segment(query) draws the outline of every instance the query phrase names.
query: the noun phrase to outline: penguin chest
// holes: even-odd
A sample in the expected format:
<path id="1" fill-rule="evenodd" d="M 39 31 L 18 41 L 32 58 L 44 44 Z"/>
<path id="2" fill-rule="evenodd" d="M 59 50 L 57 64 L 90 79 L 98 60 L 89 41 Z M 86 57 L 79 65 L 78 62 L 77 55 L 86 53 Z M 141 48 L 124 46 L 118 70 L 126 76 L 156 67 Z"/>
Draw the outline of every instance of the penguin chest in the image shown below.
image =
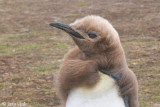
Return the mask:
<path id="1" fill-rule="evenodd" d="M 86 88 L 82 87 L 76 88 L 70 91 L 70 92 L 67 99 L 66 103 L 66 107 L 125 107 L 125 105 L 122 97 L 120 96 L 119 95 L 119 91 L 118 87 L 113 79 L 107 75 L 100 73 L 100 80 L 94 87 L 90 88 Z"/>

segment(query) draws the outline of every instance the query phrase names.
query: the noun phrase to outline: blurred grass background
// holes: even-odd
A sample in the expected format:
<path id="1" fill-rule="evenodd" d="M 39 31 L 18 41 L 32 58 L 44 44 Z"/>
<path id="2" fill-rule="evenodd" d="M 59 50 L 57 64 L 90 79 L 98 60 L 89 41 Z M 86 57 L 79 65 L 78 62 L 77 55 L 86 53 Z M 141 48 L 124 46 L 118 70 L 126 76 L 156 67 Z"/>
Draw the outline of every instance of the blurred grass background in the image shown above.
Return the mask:
<path id="1" fill-rule="evenodd" d="M 96 0 L 0 0 L 0 74 L 0 107 L 5 107 L 1 102 L 12 103 L 26 102 L 27 107 L 58 107 L 60 103 L 56 96 L 54 83 L 55 79 L 55 74 L 58 70 L 64 55 L 68 50 L 74 47 L 74 44 L 67 34 L 56 29 L 49 27 L 49 22 L 60 22 L 68 24 L 79 18 L 92 14 L 101 16 L 108 19 L 118 31 L 125 51 L 129 67 L 134 71 L 137 76 L 139 84 L 139 95 L 140 107 L 160 107 L 160 42 L 160 0 Z"/>

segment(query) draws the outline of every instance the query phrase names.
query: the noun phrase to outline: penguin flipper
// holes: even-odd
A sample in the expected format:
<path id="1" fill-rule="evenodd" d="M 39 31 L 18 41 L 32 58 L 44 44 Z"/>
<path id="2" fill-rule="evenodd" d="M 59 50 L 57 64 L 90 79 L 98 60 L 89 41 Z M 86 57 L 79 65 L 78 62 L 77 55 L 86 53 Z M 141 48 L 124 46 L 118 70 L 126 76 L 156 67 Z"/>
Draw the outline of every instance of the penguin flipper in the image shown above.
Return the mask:
<path id="1" fill-rule="evenodd" d="M 102 69 L 102 70 L 99 71 L 105 74 L 110 76 L 118 82 L 121 78 L 120 74 L 116 73 L 112 73 L 107 70 Z"/>
<path id="2" fill-rule="evenodd" d="M 106 70 L 103 69 L 99 71 L 101 72 L 112 77 L 112 78 L 116 80 L 116 82 L 119 82 L 120 78 L 121 80 L 121 75 L 117 73 L 112 73 Z M 129 107 L 129 97 L 128 96 L 124 96 L 123 98 L 125 105 L 125 107 Z"/>
<path id="3" fill-rule="evenodd" d="M 128 96 L 124 96 L 123 101 L 124 99 L 125 107 L 129 107 L 128 101 L 129 103 L 129 97 Z"/>

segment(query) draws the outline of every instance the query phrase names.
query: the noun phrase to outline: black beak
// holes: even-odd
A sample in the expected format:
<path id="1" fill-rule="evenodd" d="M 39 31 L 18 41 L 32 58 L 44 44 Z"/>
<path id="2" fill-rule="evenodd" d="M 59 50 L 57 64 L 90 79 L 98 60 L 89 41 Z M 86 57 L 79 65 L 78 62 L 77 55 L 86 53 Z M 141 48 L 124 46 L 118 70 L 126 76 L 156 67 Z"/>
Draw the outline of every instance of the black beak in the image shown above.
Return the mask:
<path id="1" fill-rule="evenodd" d="M 77 38 L 82 39 L 84 39 L 84 37 L 79 34 L 79 33 L 75 31 L 68 25 L 60 23 L 52 22 L 54 23 L 50 23 L 50 26 L 52 26 L 65 31 L 66 32 L 72 35 Z"/>

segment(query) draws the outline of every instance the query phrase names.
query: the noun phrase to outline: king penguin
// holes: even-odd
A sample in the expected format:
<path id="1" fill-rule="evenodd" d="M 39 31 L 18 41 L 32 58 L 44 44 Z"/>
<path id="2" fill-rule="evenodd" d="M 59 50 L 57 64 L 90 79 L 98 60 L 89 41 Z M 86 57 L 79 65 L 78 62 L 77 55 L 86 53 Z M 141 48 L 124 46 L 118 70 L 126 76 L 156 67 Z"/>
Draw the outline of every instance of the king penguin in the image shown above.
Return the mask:
<path id="1" fill-rule="evenodd" d="M 64 57 L 62 66 L 61 66 L 60 70 L 57 75 L 57 92 L 62 102 L 62 107 L 139 107 L 138 100 L 138 86 L 137 79 L 135 75 L 128 67 L 125 56 L 124 51 L 121 45 L 118 33 L 114 28 L 109 22 L 109 21 L 99 16 L 91 15 L 77 20 L 69 25 L 55 22 L 49 24 L 52 26 L 62 30 L 68 33 L 75 43 L 76 47 L 68 52 Z"/>

